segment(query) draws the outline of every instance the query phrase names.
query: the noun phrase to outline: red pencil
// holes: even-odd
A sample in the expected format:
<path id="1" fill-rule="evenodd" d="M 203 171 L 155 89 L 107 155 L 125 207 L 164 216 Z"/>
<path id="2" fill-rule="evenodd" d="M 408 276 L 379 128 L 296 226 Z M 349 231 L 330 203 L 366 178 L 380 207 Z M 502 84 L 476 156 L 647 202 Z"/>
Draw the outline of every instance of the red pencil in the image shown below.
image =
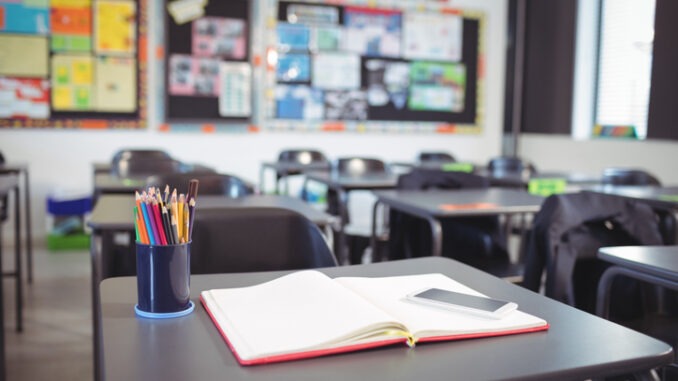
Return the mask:
<path id="1" fill-rule="evenodd" d="M 162 220 L 160 214 L 159 206 L 157 200 L 153 200 L 152 207 L 153 213 L 153 217 L 155 221 L 157 227 L 158 233 L 159 238 L 162 245 L 167 245 L 168 243 L 164 230 Z"/>

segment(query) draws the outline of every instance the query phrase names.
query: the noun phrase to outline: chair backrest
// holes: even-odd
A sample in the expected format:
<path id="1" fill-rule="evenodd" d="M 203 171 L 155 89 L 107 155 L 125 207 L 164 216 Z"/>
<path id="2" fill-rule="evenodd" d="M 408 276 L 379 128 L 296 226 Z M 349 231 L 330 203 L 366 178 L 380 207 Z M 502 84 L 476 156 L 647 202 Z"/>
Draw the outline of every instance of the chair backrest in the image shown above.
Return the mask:
<path id="1" fill-rule="evenodd" d="M 487 169 L 492 175 L 499 176 L 506 174 L 519 174 L 525 171 L 529 172 L 531 174 L 536 172 L 535 167 L 530 163 L 518 157 L 512 157 L 503 156 L 492 158 L 488 163 Z"/>
<path id="2" fill-rule="evenodd" d="M 431 163 L 429 162 L 441 163 L 456 162 L 456 160 L 451 154 L 444 152 L 421 152 L 418 156 L 418 162 L 421 163 Z"/>
<path id="3" fill-rule="evenodd" d="M 195 274 L 233 272 L 244 272 L 278 270 L 292 270 L 336 266 L 336 260 L 323 235 L 317 226 L 301 214 L 290 210 L 278 208 L 211 208 L 196 210 L 192 236 L 191 259 L 191 271 Z"/>
<path id="4" fill-rule="evenodd" d="M 162 150 L 154 149 L 121 149 L 115 153 L 111 161 L 112 164 L 114 164 L 121 160 L 128 160 L 145 159 L 149 160 L 166 159 L 171 159 L 171 156 L 166 152 Z"/>
<path id="5" fill-rule="evenodd" d="M 324 154 L 319 151 L 315 150 L 307 149 L 290 149 L 288 150 L 284 150 L 279 153 L 278 160 L 280 162 L 289 162 L 302 164 L 321 163 L 328 161 Z"/>
<path id="6" fill-rule="evenodd" d="M 222 195 L 234 198 L 254 194 L 254 189 L 253 185 L 236 176 L 226 174 L 204 173 L 201 172 L 195 173 L 175 173 L 161 174 L 148 177 L 146 181 L 148 187 L 159 187 L 162 192 L 167 184 L 172 189 L 177 189 L 178 193 L 187 193 L 189 181 L 195 179 L 199 181 L 198 188 L 199 195 Z"/>
<path id="7" fill-rule="evenodd" d="M 177 173 L 181 171 L 181 163 L 178 161 L 170 159 L 121 159 L 112 166 L 111 169 L 113 175 L 123 178 L 146 178 L 146 177 L 158 174 Z"/>
<path id="8" fill-rule="evenodd" d="M 529 234 L 526 246 L 524 286 L 534 291 L 539 291 L 543 274 L 545 272 L 544 294 L 547 296 L 590 312 L 594 312 L 596 291 L 598 280 L 606 265 L 596 258 L 597 250 L 604 246 L 645 245 L 661 245 L 665 243 L 656 214 L 648 204 L 604 194 L 589 192 L 575 193 L 549 196 L 544 202 L 541 209 L 534 217 L 532 229 Z M 638 305 L 631 303 L 629 298 L 628 306 L 635 309 Z"/>
<path id="9" fill-rule="evenodd" d="M 628 168 L 607 168 L 603 170 L 602 180 L 601 178 L 602 184 L 617 185 L 661 185 L 659 180 L 653 175 L 645 170 Z"/>
<path id="10" fill-rule="evenodd" d="M 357 157 L 344 157 L 342 158 L 338 158 L 335 163 L 335 167 L 338 172 L 343 175 L 356 176 L 373 173 L 388 173 L 389 170 L 384 161 L 375 158 Z"/>
<path id="11" fill-rule="evenodd" d="M 473 174 L 461 172 L 447 171 L 432 169 L 423 169 L 417 168 L 408 173 L 399 176 L 396 188 L 402 190 L 421 190 L 436 189 L 487 188 L 489 185 L 489 180 L 485 177 Z"/>

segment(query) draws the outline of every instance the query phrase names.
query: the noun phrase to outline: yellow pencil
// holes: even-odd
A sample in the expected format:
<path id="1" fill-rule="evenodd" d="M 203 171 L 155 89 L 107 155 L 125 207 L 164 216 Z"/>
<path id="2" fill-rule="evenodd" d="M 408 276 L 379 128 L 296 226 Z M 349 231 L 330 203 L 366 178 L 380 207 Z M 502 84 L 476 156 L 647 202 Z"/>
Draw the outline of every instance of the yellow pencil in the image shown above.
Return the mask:
<path id="1" fill-rule="evenodd" d="M 188 233 L 189 231 L 189 212 L 188 203 L 184 202 L 183 205 L 184 209 L 183 210 L 183 231 L 182 235 L 186 241 L 187 242 L 188 242 L 190 238 Z"/>
<path id="2" fill-rule="evenodd" d="M 180 193 L 177 208 L 178 209 L 177 220 L 180 237 L 181 238 L 185 240 L 184 231 L 184 213 L 185 195 Z"/>

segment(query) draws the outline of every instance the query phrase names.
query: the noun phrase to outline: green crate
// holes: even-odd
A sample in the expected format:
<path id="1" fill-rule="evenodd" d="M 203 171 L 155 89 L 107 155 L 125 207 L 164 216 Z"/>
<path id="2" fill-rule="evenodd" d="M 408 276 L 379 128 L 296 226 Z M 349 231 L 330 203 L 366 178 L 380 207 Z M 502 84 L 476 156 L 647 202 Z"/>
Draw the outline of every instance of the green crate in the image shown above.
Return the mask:
<path id="1" fill-rule="evenodd" d="M 47 239 L 47 248 L 51 251 L 68 250 L 81 249 L 85 249 L 89 248 L 90 244 L 90 235 L 83 233 L 79 234 L 70 234 L 66 235 L 48 234 Z"/>

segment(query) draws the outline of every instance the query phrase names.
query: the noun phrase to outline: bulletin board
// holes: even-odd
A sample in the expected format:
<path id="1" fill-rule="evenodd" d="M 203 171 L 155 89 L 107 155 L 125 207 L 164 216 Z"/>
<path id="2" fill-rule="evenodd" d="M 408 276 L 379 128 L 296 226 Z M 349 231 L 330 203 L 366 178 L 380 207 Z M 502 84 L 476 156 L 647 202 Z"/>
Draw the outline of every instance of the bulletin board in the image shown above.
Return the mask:
<path id="1" fill-rule="evenodd" d="M 145 128 L 147 119 L 146 94 L 146 66 L 147 0 L 0 0 L 0 127 L 110 128 Z"/>
<path id="2" fill-rule="evenodd" d="M 250 63 L 251 32 L 252 28 L 250 0 L 209 1 L 201 0 L 172 0 L 163 4 L 165 18 L 164 45 L 164 61 L 163 84 L 164 106 L 161 112 L 162 130 L 232 128 L 249 123 L 252 115 L 252 67 Z"/>
<path id="3" fill-rule="evenodd" d="M 444 7 L 441 2 L 385 1 L 351 1 L 333 2 L 269 0 L 269 9 L 275 9 L 268 22 L 266 92 L 267 126 L 277 130 L 385 131 L 480 132 L 482 124 L 484 21 L 482 13 Z"/>

